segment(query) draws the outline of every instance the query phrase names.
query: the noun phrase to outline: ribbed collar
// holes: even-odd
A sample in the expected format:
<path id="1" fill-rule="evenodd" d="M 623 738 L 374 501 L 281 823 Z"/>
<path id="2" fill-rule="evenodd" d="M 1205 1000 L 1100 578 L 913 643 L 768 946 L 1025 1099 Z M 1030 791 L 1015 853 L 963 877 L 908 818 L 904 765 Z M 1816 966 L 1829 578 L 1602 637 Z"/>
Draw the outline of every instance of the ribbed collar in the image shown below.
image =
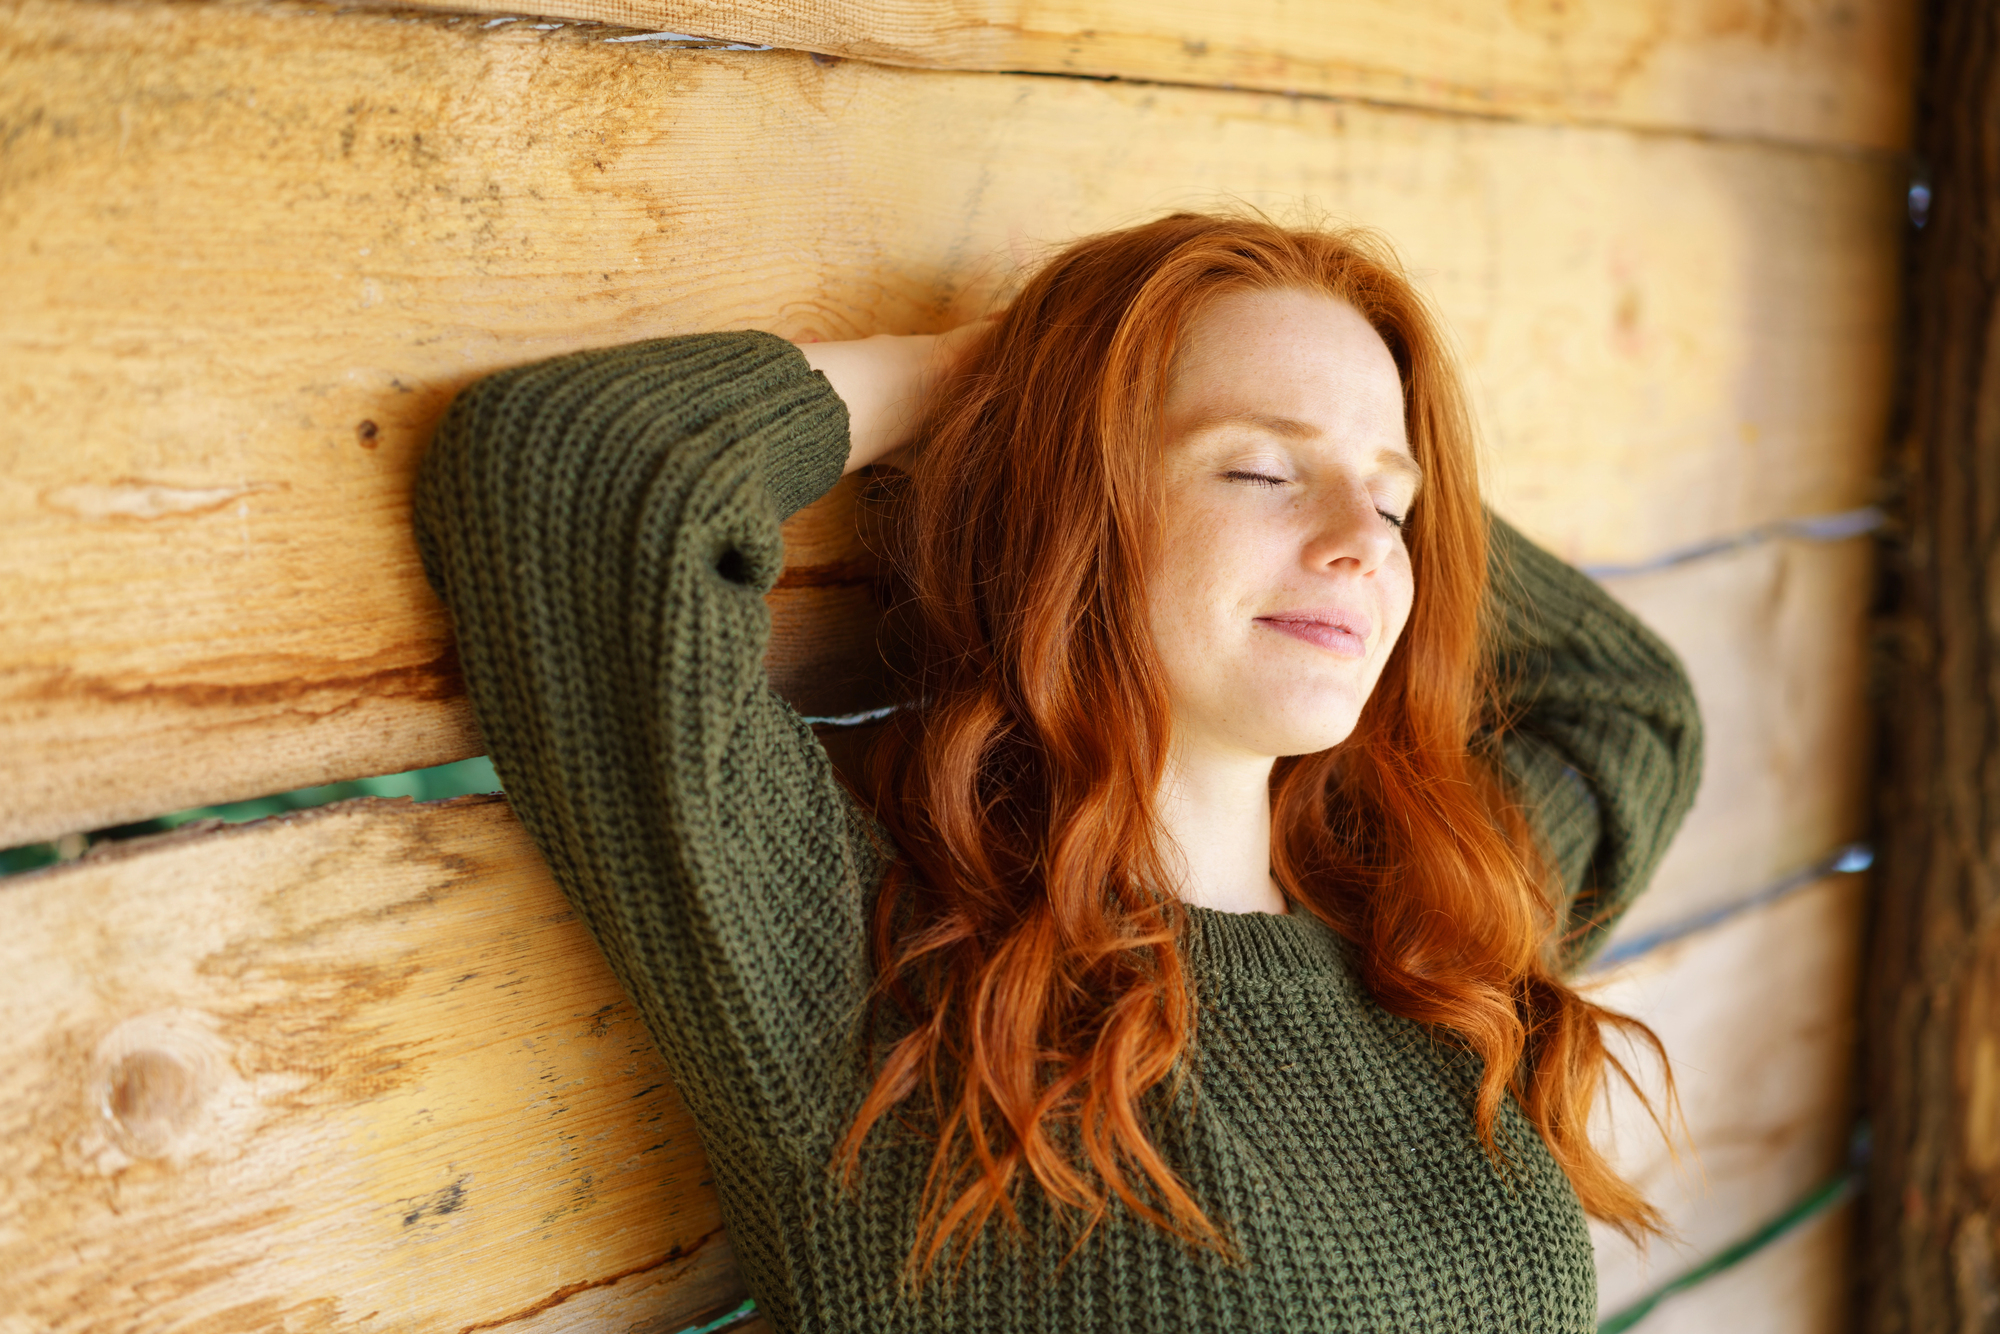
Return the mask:
<path id="1" fill-rule="evenodd" d="M 1299 908 L 1286 915 L 1224 912 L 1190 905 L 1186 910 L 1189 932 L 1186 943 L 1188 963 L 1197 975 L 1225 979 L 1294 979 L 1304 976 L 1344 975 L 1348 970 L 1340 936 L 1307 911 Z"/>

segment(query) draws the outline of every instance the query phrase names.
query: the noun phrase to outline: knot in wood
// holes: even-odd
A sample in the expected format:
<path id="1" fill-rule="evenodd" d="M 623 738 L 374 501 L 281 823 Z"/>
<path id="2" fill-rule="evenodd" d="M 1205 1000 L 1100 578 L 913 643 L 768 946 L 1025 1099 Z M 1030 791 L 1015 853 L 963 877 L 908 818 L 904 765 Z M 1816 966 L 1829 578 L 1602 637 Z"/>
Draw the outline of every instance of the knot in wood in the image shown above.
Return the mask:
<path id="1" fill-rule="evenodd" d="M 124 1057 L 111 1072 L 105 1108 L 132 1150 L 141 1156 L 158 1157 L 168 1152 L 190 1127 L 201 1107 L 202 1091 L 196 1070 L 171 1052 L 155 1049 L 136 1051 Z"/>

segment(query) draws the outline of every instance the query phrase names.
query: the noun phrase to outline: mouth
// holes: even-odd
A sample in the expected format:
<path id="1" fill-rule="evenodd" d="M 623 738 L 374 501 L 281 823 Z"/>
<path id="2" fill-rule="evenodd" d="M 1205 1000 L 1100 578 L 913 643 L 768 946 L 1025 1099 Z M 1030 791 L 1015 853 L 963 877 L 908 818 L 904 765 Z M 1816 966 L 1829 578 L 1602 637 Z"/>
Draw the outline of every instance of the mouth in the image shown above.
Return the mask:
<path id="1" fill-rule="evenodd" d="M 1329 651 L 1341 657 L 1358 658 L 1365 656 L 1368 636 L 1372 627 L 1366 618 L 1354 613 L 1335 611 L 1287 612 L 1256 618 L 1256 623 Z"/>

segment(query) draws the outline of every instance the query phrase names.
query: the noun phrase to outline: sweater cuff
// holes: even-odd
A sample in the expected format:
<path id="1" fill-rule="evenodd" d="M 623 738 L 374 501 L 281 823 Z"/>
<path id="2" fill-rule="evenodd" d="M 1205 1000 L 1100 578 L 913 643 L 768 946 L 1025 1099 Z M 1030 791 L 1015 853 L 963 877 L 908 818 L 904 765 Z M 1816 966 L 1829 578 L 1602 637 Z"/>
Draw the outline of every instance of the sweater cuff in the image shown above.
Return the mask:
<path id="1" fill-rule="evenodd" d="M 786 359 L 801 378 L 800 416 L 815 428 L 793 433 L 765 448 L 765 478 L 781 521 L 822 497 L 842 476 L 851 446 L 847 408 L 821 372 L 811 369 L 797 348 L 792 346 Z"/>

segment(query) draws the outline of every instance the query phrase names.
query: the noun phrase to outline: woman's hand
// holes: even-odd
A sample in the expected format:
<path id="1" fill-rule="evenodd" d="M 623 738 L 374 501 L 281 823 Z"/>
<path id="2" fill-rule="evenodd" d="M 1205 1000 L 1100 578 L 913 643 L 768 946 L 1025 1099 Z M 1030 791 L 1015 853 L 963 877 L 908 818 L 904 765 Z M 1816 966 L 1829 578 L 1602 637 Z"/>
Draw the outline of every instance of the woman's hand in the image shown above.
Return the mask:
<path id="1" fill-rule="evenodd" d="M 844 473 L 884 460 L 910 443 L 929 393 L 954 370 L 990 328 L 996 313 L 941 334 L 908 336 L 879 335 L 851 341 L 805 343 L 800 346 L 810 366 L 823 373 L 849 410 L 851 446 Z"/>

